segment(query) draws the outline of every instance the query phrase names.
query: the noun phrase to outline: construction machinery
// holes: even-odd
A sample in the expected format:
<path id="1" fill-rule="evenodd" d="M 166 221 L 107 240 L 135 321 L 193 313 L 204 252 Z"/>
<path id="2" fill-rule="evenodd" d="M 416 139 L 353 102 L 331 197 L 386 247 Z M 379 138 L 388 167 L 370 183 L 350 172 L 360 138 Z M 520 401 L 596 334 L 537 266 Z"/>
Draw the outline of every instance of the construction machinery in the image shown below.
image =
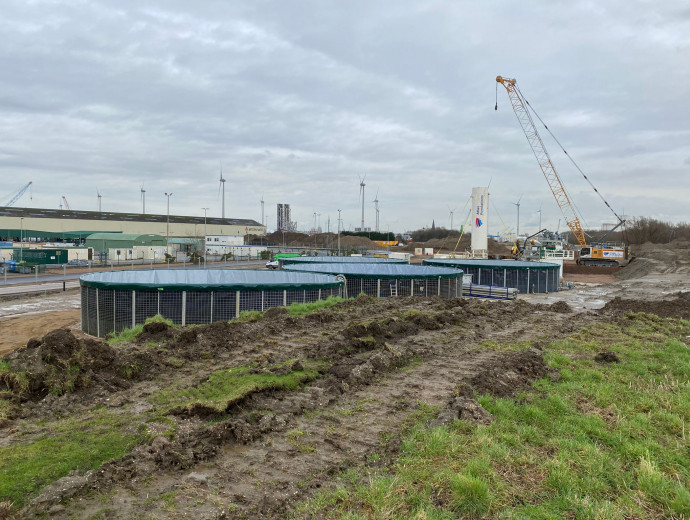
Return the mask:
<path id="1" fill-rule="evenodd" d="M 13 205 L 31 186 L 32 185 L 32 181 L 30 181 L 25 185 L 11 198 L 9 200 L 5 205 L 5 207 L 9 207 Z"/>
<path id="2" fill-rule="evenodd" d="M 608 266 L 625 264 L 628 258 L 628 250 L 626 246 L 618 244 L 604 243 L 604 238 L 625 223 L 611 207 L 561 145 L 561 148 L 618 220 L 618 224 L 603 237 L 594 243 L 588 244 L 580 220 L 573 204 L 554 166 L 547 150 L 538 132 L 531 115 L 530 110 L 543 122 L 522 94 L 515 79 L 496 76 L 496 82 L 504 86 L 507 92 L 514 111 L 525 135 L 569 228 L 575 237 L 580 247 L 580 253 L 578 263 L 585 265 L 597 265 Z M 546 125 L 543 125 L 556 141 L 560 145 Z"/>

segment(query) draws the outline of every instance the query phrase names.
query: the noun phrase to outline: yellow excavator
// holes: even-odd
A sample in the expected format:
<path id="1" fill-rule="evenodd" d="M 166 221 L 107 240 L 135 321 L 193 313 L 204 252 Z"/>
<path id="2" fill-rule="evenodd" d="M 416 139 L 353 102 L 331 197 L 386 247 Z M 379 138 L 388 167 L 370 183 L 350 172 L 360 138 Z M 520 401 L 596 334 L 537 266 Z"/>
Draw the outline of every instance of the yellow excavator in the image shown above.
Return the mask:
<path id="1" fill-rule="evenodd" d="M 594 243 L 589 244 L 586 239 L 585 234 L 577 214 L 568 194 L 557 173 L 546 148 L 538 132 L 531 115 L 530 110 L 541 120 L 534 110 L 521 93 L 515 79 L 496 76 L 497 88 L 499 83 L 506 89 L 514 111 L 534 154 L 569 228 L 575 237 L 580 247 L 578 263 L 585 265 L 612 266 L 626 264 L 628 260 L 628 248 L 624 245 L 603 242 L 606 237 L 626 222 L 615 212 L 561 145 L 565 153 L 618 220 L 618 224 Z M 545 129 L 551 133 L 548 127 L 544 124 Z M 497 101 L 494 109 L 498 109 Z M 559 145 L 558 140 L 551 134 Z"/>

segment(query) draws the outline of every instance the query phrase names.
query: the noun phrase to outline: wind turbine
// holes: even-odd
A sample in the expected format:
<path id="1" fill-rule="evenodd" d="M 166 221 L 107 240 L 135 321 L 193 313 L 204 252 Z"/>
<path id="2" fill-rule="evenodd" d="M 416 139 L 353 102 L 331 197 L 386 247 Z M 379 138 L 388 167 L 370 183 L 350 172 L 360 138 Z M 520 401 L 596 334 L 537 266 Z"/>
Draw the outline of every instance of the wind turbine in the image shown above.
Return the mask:
<path id="1" fill-rule="evenodd" d="M 450 230 L 454 229 L 453 228 L 453 222 L 454 212 L 457 208 L 458 207 L 451 209 L 448 205 L 450 220 Z"/>
<path id="2" fill-rule="evenodd" d="M 361 224 L 361 230 L 363 233 L 364 229 L 364 216 L 365 194 L 365 187 L 366 185 L 364 181 L 366 177 L 365 173 L 364 177 L 360 178 L 360 193 L 362 200 Z"/>
<path id="3" fill-rule="evenodd" d="M 143 185 L 143 183 L 140 187 L 141 200 L 142 206 L 142 214 L 145 214 L 145 196 L 146 190 L 144 190 Z"/>
<path id="4" fill-rule="evenodd" d="M 541 230 L 542 228 L 542 206 L 540 203 L 540 209 L 538 210 L 539 216 L 539 225 L 538 229 Z"/>
<path id="5" fill-rule="evenodd" d="M 97 188 L 97 205 L 98 211 L 100 214 L 101 210 L 101 200 L 102 196 L 98 190 Z"/>
<path id="6" fill-rule="evenodd" d="M 223 178 L 222 166 L 222 162 L 219 161 L 220 167 L 220 177 L 219 192 L 222 191 L 222 217 L 224 220 L 225 216 L 225 185 L 226 179 Z"/>
<path id="7" fill-rule="evenodd" d="M 379 205 L 378 194 L 378 190 L 377 190 L 375 199 L 373 201 L 375 205 L 376 216 L 375 225 L 375 231 L 379 233 Z"/>
<path id="8" fill-rule="evenodd" d="M 520 197 L 516 203 L 512 203 L 517 206 L 517 213 L 516 240 L 519 236 L 519 215 L 520 203 L 521 199 L 524 194 L 524 193 L 520 195 Z"/>

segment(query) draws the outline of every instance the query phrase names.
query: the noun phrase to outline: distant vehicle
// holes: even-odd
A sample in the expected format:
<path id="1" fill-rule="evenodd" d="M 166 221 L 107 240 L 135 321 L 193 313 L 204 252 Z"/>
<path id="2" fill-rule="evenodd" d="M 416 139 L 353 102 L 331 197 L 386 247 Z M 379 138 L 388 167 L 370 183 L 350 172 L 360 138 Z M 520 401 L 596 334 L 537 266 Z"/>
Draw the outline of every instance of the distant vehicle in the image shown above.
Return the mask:
<path id="1" fill-rule="evenodd" d="M 88 266 L 88 261 L 83 259 L 79 260 L 75 259 L 73 259 L 68 262 L 68 265 L 83 266 Z"/>
<path id="2" fill-rule="evenodd" d="M 280 268 L 280 264 L 279 261 L 275 260 L 271 261 L 270 261 L 265 264 L 266 268 L 271 269 L 278 269 Z"/>

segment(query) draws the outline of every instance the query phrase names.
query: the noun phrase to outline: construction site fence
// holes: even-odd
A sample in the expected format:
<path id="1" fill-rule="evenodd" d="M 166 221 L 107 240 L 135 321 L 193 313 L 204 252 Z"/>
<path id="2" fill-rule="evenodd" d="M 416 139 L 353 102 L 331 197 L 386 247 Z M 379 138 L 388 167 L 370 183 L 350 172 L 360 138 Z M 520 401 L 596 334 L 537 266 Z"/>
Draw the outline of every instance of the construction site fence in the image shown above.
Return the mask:
<path id="1" fill-rule="evenodd" d="M 464 274 L 472 276 L 472 283 L 476 285 L 482 285 L 513 288 L 517 289 L 521 294 L 534 293 L 547 293 L 559 291 L 560 286 L 559 269 L 510 269 L 469 267 L 465 265 L 462 267 Z"/>
<path id="2" fill-rule="evenodd" d="M 227 321 L 239 317 L 243 311 L 264 311 L 273 307 L 288 306 L 294 303 L 309 303 L 326 299 L 331 296 L 343 297 L 345 291 L 343 286 L 331 288 L 300 290 L 232 291 L 152 291 L 108 289 L 81 286 L 82 331 L 93 336 L 101 337 L 143 324 L 149 318 L 160 315 L 178 325 L 206 324 L 217 321 Z"/>
<path id="3" fill-rule="evenodd" d="M 338 276 L 345 280 L 345 297 L 354 297 L 363 293 L 370 296 L 382 298 L 386 297 L 437 296 L 449 299 L 462 296 L 463 285 L 461 276 L 449 278 L 401 279 L 382 279 Z"/>

